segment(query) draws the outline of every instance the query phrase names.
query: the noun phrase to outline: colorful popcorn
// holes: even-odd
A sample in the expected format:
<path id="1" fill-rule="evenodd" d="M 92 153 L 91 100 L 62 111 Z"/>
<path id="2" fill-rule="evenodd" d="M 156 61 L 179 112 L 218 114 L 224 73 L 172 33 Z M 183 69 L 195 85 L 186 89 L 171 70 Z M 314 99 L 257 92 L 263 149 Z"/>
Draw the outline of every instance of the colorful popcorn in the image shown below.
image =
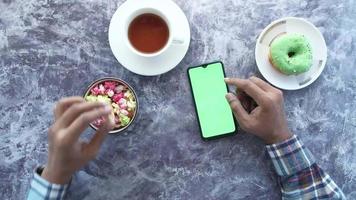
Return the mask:
<path id="1" fill-rule="evenodd" d="M 103 81 L 91 87 L 88 93 L 85 97 L 85 100 L 89 102 L 100 102 L 111 105 L 114 110 L 110 116 L 116 124 L 115 129 L 119 129 L 127 126 L 135 115 L 137 105 L 134 93 L 125 85 L 120 82 L 114 81 Z M 96 120 L 92 123 L 94 126 L 99 127 L 105 122 L 104 117 Z"/>
<path id="2" fill-rule="evenodd" d="M 99 86 L 99 93 L 101 94 L 105 94 L 105 88 L 101 83 Z"/>
<path id="3" fill-rule="evenodd" d="M 121 93 L 124 89 L 125 87 L 122 85 L 120 85 L 116 87 L 115 90 L 116 93 Z"/>
<path id="4" fill-rule="evenodd" d="M 117 83 L 115 82 L 110 81 L 106 81 L 105 83 L 104 81 L 104 85 L 105 89 L 115 90 L 115 89 L 117 85 Z"/>
<path id="5" fill-rule="evenodd" d="M 115 103 L 118 103 L 120 100 L 121 99 L 125 96 L 124 95 L 121 91 L 120 93 L 117 93 L 113 95 L 113 98 L 112 98 Z"/>
<path id="6" fill-rule="evenodd" d="M 115 95 L 114 90 L 110 89 L 107 89 L 106 92 L 106 93 L 109 97 L 113 97 L 114 93 Z"/>

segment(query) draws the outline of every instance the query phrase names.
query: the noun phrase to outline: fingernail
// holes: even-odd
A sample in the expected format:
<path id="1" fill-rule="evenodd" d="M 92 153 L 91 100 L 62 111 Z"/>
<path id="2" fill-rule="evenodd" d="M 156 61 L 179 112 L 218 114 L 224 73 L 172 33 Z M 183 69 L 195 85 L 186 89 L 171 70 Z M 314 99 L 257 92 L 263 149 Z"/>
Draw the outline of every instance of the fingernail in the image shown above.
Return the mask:
<path id="1" fill-rule="evenodd" d="M 224 81 L 227 82 L 231 79 L 228 78 L 224 78 Z"/>
<path id="2" fill-rule="evenodd" d="M 229 102 L 235 98 L 235 96 L 231 93 L 227 93 L 229 94 L 226 94 L 225 98 L 226 96 L 226 98 Z"/>

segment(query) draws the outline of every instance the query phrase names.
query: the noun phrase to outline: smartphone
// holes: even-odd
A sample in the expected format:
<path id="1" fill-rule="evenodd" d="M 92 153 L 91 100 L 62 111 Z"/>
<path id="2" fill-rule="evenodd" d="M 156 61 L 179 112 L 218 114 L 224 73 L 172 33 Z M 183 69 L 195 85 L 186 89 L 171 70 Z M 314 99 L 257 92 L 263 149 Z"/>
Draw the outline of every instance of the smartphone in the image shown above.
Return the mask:
<path id="1" fill-rule="evenodd" d="M 215 62 L 188 68 L 188 75 L 191 87 L 193 99 L 195 103 L 196 112 L 201 133 L 201 137 L 204 139 L 212 139 L 228 135 L 234 134 L 236 130 L 236 123 L 231 109 L 225 97 L 228 92 L 228 87 L 224 81 L 225 75 L 224 67 L 222 62 Z"/>

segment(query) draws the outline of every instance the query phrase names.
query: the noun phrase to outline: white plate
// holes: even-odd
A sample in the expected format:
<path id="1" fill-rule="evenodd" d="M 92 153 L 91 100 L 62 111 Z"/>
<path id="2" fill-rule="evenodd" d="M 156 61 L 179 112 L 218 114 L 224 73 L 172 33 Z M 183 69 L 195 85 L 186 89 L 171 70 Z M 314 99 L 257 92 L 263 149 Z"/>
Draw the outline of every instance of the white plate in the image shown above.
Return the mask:
<path id="1" fill-rule="evenodd" d="M 325 66 L 327 58 L 327 47 L 322 34 L 313 24 L 301 18 L 287 17 L 274 21 L 263 30 L 256 43 L 255 53 L 255 57 L 258 68 L 264 78 L 276 87 L 287 90 L 295 90 L 303 88 L 314 82 L 321 74 Z M 310 70 L 304 73 L 297 75 L 292 75 L 288 76 L 283 74 L 274 68 L 269 61 L 268 57 L 269 51 L 269 46 L 272 40 L 282 33 L 297 33 L 305 35 L 311 44 L 313 56 L 313 63 Z"/>
<path id="2" fill-rule="evenodd" d="M 182 10 L 171 0 L 126 0 L 117 10 L 114 14 L 111 20 L 109 30 L 109 42 L 113 53 L 117 60 L 127 69 L 137 74 L 148 76 L 160 75 L 169 71 L 179 64 L 187 52 L 190 42 L 190 29 L 188 21 Z M 125 26 L 127 22 L 125 19 L 128 19 L 133 12 L 142 8 L 155 8 L 165 11 L 167 19 L 171 22 L 172 26 L 170 31 L 180 33 L 180 37 L 185 41 L 182 45 L 169 46 L 163 53 L 155 57 L 143 57 L 138 55 L 131 51 L 126 43 L 127 35 Z"/>

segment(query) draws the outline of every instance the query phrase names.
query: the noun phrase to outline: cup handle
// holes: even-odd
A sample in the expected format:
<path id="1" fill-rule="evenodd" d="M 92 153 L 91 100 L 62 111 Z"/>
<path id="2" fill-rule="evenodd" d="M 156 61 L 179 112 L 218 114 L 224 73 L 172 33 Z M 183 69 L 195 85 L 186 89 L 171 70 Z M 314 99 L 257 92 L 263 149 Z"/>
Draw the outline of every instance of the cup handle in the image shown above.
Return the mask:
<path id="1" fill-rule="evenodd" d="M 185 42 L 183 38 L 177 37 L 173 37 L 172 42 L 172 44 L 179 45 L 183 45 Z"/>

